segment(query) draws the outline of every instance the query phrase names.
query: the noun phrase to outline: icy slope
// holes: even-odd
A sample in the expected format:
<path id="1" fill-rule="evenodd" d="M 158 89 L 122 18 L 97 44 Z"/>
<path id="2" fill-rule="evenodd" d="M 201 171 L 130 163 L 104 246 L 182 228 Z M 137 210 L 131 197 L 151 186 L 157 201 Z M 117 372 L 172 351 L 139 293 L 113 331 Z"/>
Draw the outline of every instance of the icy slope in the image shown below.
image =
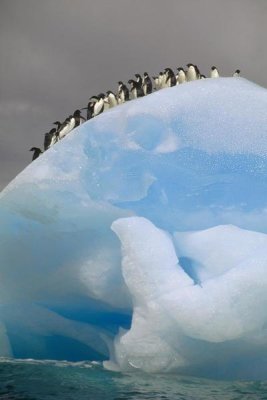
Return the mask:
<path id="1" fill-rule="evenodd" d="M 108 360 L 105 367 L 125 370 L 166 371 L 176 370 L 180 372 L 214 377 L 267 378 L 267 116 L 267 90 L 240 78 L 222 78 L 193 82 L 167 89 L 117 107 L 84 124 L 26 168 L 0 195 L 0 354 L 21 357 Z"/>

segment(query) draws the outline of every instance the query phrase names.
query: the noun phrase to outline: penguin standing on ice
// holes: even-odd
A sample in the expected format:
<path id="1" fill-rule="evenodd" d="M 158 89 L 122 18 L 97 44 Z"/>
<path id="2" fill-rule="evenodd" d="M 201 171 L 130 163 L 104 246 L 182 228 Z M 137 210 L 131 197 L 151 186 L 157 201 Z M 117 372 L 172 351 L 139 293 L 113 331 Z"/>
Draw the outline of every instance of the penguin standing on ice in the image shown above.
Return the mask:
<path id="1" fill-rule="evenodd" d="M 142 82 L 142 86 L 144 93 L 144 95 L 151 94 L 152 92 L 152 82 L 147 72 L 144 72 L 144 74 Z"/>
<path id="2" fill-rule="evenodd" d="M 32 161 L 33 161 L 39 157 L 40 155 L 41 153 L 42 155 L 42 151 L 41 149 L 36 147 L 32 147 L 29 151 L 33 151 Z"/>
<path id="3" fill-rule="evenodd" d="M 181 84 L 186 82 L 186 74 L 183 68 L 180 67 L 176 69 L 178 70 L 177 79 L 178 83 Z"/>
<path id="4" fill-rule="evenodd" d="M 238 69 L 234 72 L 233 77 L 240 77 L 240 72 L 242 72 Z"/>
<path id="5" fill-rule="evenodd" d="M 125 84 L 121 81 L 119 81 L 118 84 L 118 92 L 117 90 L 118 101 L 121 103 L 125 103 L 123 102 L 129 101 L 129 90 Z"/>
<path id="6" fill-rule="evenodd" d="M 56 129 L 56 130 L 60 130 L 59 129 L 62 124 L 60 121 L 57 121 L 53 122 L 54 126 L 55 124 L 57 128 Z"/>
<path id="7" fill-rule="evenodd" d="M 138 82 L 131 79 L 131 80 L 128 81 L 129 85 L 131 85 L 131 89 L 130 90 L 132 97 L 132 99 L 136 99 L 137 98 L 145 96 L 142 88 Z"/>
<path id="8" fill-rule="evenodd" d="M 91 120 L 89 119 L 93 118 L 94 108 L 95 103 L 98 99 L 94 96 L 92 96 L 89 100 L 87 107 L 80 109 L 82 110 L 86 110 L 87 112 L 86 120 Z"/>
<path id="9" fill-rule="evenodd" d="M 187 81 L 193 81 L 197 79 L 197 72 L 195 66 L 193 64 L 189 63 L 190 64 L 187 64 L 188 69 L 186 75 Z"/>
<path id="10" fill-rule="evenodd" d="M 200 71 L 197 65 L 194 65 L 196 72 L 197 79 L 200 79 L 201 76 Z"/>
<path id="11" fill-rule="evenodd" d="M 56 128 L 52 128 L 49 132 L 45 133 L 44 142 L 44 151 L 48 150 L 51 147 L 57 142 L 57 130 Z"/>
<path id="12" fill-rule="evenodd" d="M 210 78 L 219 78 L 219 74 L 217 69 L 214 65 L 213 67 L 212 65 L 210 73 Z"/>
<path id="13" fill-rule="evenodd" d="M 109 108 L 112 108 L 118 105 L 118 103 L 117 99 L 115 95 L 112 91 L 107 91 L 105 99 L 105 102 L 108 104 Z"/>
<path id="14" fill-rule="evenodd" d="M 103 93 L 101 93 L 97 96 L 93 96 L 98 100 L 94 103 L 93 112 L 93 116 L 95 117 L 100 114 L 104 111 L 104 104 L 105 94 Z"/>
<path id="15" fill-rule="evenodd" d="M 141 75 L 139 74 L 135 74 L 137 84 L 141 87 L 142 87 L 143 80 L 142 79 Z"/>
<path id="16" fill-rule="evenodd" d="M 160 89 L 159 76 L 155 76 L 151 77 L 153 78 L 155 85 L 154 91 L 155 90 L 159 90 Z"/>
<path id="17" fill-rule="evenodd" d="M 165 68 L 166 80 L 166 85 L 167 87 L 171 87 L 176 85 L 176 77 L 172 69 L 170 68 Z"/>
<path id="18" fill-rule="evenodd" d="M 63 139 L 66 135 L 70 133 L 71 131 L 75 126 L 75 118 L 71 115 L 68 117 L 67 117 L 57 132 L 57 135 L 59 140 Z"/>
<path id="19" fill-rule="evenodd" d="M 82 116 L 81 115 L 81 110 L 77 109 L 79 110 L 75 110 L 74 114 L 73 112 L 73 117 L 75 121 L 74 128 L 75 128 L 83 123 L 84 120 L 85 122 L 85 118 Z"/>

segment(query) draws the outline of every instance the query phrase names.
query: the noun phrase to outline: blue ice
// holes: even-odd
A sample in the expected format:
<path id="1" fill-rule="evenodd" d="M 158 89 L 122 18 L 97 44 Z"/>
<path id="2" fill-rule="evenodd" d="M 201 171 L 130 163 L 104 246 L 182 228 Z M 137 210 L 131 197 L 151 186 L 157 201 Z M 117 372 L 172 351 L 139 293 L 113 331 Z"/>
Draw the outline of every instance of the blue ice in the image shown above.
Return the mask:
<path id="1" fill-rule="evenodd" d="M 83 124 L 31 164 L 6 187 L 0 197 L 0 355 L 8 357 L 80 360 L 103 360 L 106 368 L 125 371 L 174 372 L 219 378 L 267 378 L 267 108 L 267 90 L 241 78 L 221 78 L 196 81 L 160 91 L 117 107 Z"/>

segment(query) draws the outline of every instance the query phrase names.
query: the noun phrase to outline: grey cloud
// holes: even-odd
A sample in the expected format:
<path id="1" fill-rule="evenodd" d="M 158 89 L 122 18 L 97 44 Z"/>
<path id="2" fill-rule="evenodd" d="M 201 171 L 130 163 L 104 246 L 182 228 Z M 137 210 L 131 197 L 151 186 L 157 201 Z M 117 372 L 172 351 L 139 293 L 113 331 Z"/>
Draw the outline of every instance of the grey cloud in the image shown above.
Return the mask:
<path id="1" fill-rule="evenodd" d="M 245 77 L 267 87 L 265 69 L 267 58 L 265 49 L 266 33 L 267 2 L 263 0 L 78 0 L 48 0 L 44 1 L 28 0 L 0 0 L 0 85 L 1 89 L 0 106 L 0 160 L 1 164 L 0 189 L 30 162 L 30 155 L 28 149 L 32 146 L 42 146 L 43 133 L 51 128 L 51 123 L 56 119 L 62 120 L 75 109 L 85 105 L 90 96 L 109 89 L 115 89 L 117 80 L 127 80 L 137 72 L 149 71 L 152 75 L 167 66 L 179 67 L 189 62 L 197 63 L 201 71 L 208 74 L 211 65 L 217 65 L 222 75 L 230 75 L 236 68 L 240 68 Z"/>

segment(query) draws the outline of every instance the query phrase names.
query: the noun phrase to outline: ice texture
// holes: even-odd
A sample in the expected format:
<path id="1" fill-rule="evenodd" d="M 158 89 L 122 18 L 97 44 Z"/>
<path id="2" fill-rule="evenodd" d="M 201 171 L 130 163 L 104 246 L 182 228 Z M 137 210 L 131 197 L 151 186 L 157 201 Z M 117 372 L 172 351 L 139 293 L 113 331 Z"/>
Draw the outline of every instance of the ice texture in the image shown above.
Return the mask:
<path id="1" fill-rule="evenodd" d="M 0 196 L 0 355 L 6 357 L 81 360 L 103 360 L 106 368 L 125 371 L 172 372 L 219 378 L 267 379 L 267 90 L 241 78 L 221 78 L 196 81 L 157 92 L 114 108 L 82 125 L 32 163 L 6 187 Z"/>

